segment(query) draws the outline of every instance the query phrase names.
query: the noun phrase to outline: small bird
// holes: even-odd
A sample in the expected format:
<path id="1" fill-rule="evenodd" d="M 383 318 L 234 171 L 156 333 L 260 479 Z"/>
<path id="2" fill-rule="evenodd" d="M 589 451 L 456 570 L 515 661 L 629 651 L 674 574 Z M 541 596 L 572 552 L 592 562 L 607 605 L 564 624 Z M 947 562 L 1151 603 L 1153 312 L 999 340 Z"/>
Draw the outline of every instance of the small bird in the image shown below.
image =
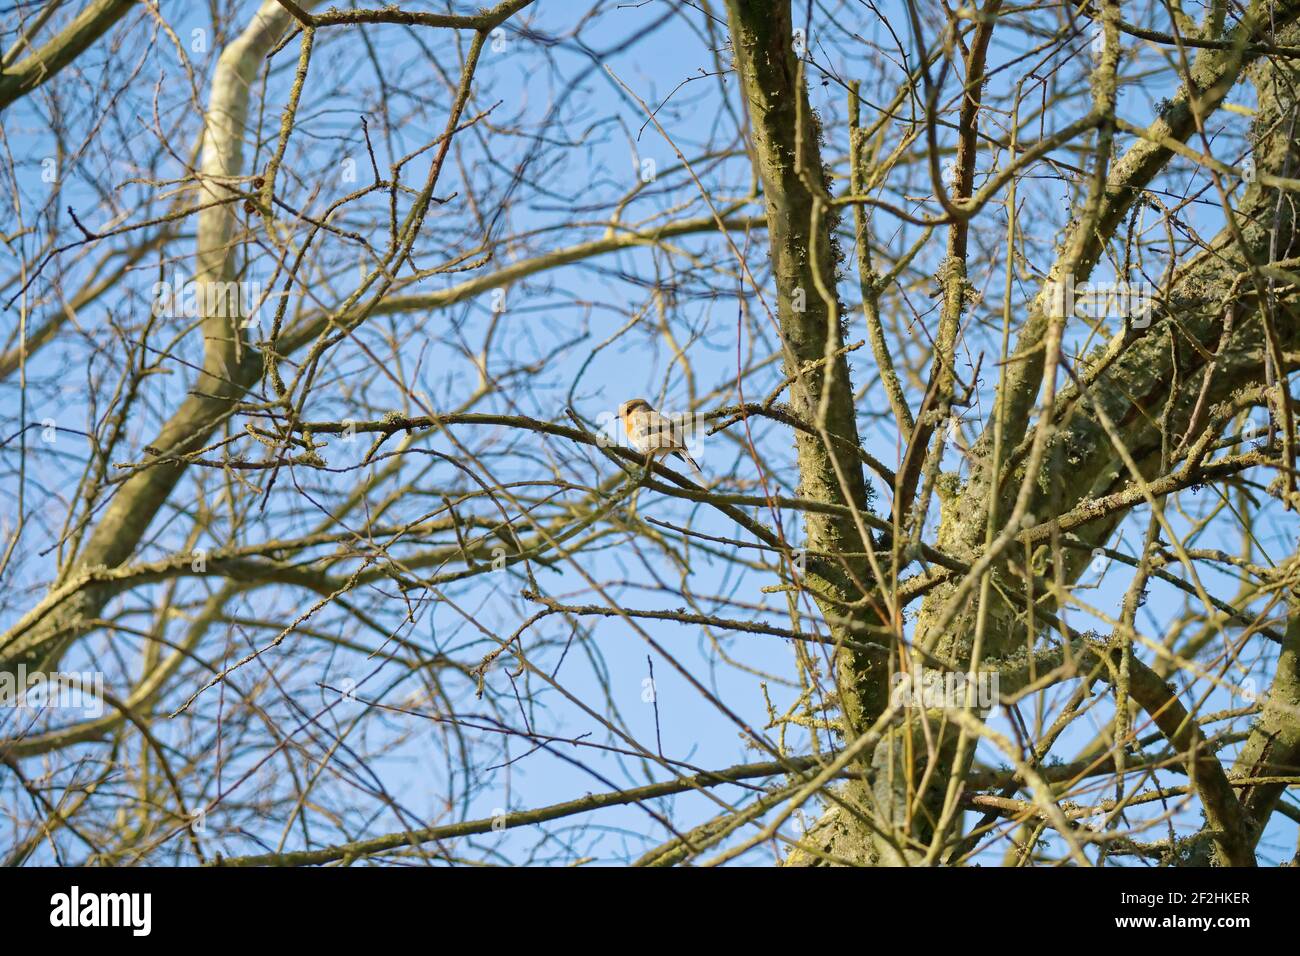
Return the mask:
<path id="1" fill-rule="evenodd" d="M 636 450 L 651 457 L 658 455 L 672 455 L 681 459 L 692 468 L 700 482 L 704 484 L 704 476 L 695 460 L 687 453 L 683 430 L 678 423 L 656 411 L 645 399 L 637 398 L 623 403 L 618 410 L 631 446 Z"/>

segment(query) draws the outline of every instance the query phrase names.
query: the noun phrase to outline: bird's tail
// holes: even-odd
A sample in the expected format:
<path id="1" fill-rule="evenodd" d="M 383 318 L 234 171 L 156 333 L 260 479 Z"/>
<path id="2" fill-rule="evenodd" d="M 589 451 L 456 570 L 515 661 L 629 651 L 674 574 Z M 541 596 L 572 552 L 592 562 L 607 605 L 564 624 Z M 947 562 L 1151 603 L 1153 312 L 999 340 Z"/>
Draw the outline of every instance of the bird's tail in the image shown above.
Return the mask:
<path id="1" fill-rule="evenodd" d="M 698 465 L 692 457 L 685 452 L 676 452 L 675 457 L 682 459 L 693 471 L 698 482 L 703 486 L 706 482 L 705 478 Z"/>

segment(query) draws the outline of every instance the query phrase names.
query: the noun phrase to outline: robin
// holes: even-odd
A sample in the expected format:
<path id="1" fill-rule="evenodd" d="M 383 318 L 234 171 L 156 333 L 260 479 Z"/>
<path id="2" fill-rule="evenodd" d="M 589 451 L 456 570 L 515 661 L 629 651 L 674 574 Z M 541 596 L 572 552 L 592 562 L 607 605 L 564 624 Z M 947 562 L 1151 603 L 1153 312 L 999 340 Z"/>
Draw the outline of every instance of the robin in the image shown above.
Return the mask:
<path id="1" fill-rule="evenodd" d="M 619 409 L 619 416 L 622 421 L 631 446 L 636 450 L 651 457 L 658 455 L 672 455 L 681 459 L 694 471 L 700 482 L 704 483 L 704 476 L 695 460 L 687 453 L 683 430 L 680 425 L 657 411 L 644 399 L 638 398 L 623 403 Z"/>

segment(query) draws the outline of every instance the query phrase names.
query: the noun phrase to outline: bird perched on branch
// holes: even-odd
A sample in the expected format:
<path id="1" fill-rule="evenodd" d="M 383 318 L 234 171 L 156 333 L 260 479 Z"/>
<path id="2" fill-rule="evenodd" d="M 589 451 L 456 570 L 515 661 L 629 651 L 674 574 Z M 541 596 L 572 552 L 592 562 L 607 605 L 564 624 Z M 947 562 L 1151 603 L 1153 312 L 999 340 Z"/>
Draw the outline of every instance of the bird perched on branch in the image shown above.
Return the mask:
<path id="1" fill-rule="evenodd" d="M 685 431 L 681 424 L 655 410 L 645 399 L 637 398 L 623 403 L 619 409 L 619 415 L 632 448 L 652 458 L 658 455 L 670 455 L 682 459 L 694 472 L 700 483 L 704 484 L 704 477 L 698 465 L 686 450 Z"/>

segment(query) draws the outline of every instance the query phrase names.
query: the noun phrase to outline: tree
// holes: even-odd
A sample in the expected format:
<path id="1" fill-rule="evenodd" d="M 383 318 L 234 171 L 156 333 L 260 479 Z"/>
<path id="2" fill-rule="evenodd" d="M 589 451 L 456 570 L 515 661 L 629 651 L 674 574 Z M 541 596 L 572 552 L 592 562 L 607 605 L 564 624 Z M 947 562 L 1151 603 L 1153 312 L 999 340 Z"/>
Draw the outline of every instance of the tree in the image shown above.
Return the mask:
<path id="1" fill-rule="evenodd" d="M 829 865 L 1270 865 L 1291 858 L 1300 779 L 1295 424 L 1289 381 L 1300 360 L 1295 212 L 1300 4 L 1210 5 L 1199 23 L 1178 8 L 1095 2 L 1039 8 L 767 2 L 596 4 L 582 12 L 511 0 L 474 12 L 418 3 L 363 10 L 273 0 L 218 13 L 160 3 L 23 4 L 5 37 L 0 99 L 6 182 L 3 483 L 11 495 L 0 565 L 0 782 L 12 862 L 312 864 L 363 861 Z M 704 482 L 627 438 L 616 410 L 644 394 L 704 467 Z"/>

